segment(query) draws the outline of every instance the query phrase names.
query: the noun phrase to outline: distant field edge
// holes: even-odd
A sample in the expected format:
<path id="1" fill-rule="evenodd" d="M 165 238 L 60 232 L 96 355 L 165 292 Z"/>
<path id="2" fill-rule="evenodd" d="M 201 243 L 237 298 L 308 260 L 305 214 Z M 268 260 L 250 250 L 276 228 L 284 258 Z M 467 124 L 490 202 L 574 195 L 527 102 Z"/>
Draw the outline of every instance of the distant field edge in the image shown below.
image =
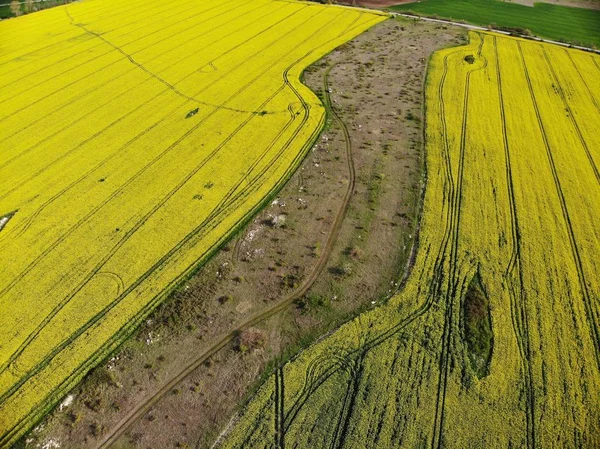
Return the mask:
<path id="1" fill-rule="evenodd" d="M 388 8 L 391 12 L 400 12 L 430 18 L 464 22 L 497 30 L 514 32 L 520 35 L 534 35 L 538 37 L 581 46 L 596 48 L 600 47 L 600 11 L 542 3 L 535 3 L 533 7 L 493 0 L 463 0 L 455 2 L 447 2 L 443 0 L 423 0 L 419 2 L 399 4 Z"/>

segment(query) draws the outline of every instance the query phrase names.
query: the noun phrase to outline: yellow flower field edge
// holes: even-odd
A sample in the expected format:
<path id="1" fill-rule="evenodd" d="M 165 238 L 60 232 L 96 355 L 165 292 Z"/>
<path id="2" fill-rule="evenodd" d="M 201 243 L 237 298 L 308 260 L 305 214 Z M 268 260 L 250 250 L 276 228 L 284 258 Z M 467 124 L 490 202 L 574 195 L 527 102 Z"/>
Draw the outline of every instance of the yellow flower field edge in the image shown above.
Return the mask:
<path id="1" fill-rule="evenodd" d="M 436 52 L 429 63 L 426 93 L 427 186 L 416 261 L 404 290 L 383 305 L 356 318 L 275 371 L 235 419 L 219 446 L 226 448 L 292 447 L 367 448 L 412 447 L 451 448 L 503 448 L 600 447 L 599 296 L 600 220 L 600 137 L 594 129 L 600 118 L 600 58 L 593 54 L 494 34 L 470 32 L 470 44 Z"/>
<path id="2" fill-rule="evenodd" d="M 277 0 L 222 0 L 162 2 L 94 0 L 40 12 L 0 24 L 4 42 L 0 56 L 0 212 L 9 218 L 0 232 L 0 253 L 7 262 L 0 269 L 0 435 L 0 447 L 8 447 L 48 412 L 94 365 L 111 353 L 174 288 L 183 282 L 277 192 L 294 171 L 323 127 L 324 109 L 316 96 L 298 80 L 304 67 L 388 16 L 360 10 Z"/>

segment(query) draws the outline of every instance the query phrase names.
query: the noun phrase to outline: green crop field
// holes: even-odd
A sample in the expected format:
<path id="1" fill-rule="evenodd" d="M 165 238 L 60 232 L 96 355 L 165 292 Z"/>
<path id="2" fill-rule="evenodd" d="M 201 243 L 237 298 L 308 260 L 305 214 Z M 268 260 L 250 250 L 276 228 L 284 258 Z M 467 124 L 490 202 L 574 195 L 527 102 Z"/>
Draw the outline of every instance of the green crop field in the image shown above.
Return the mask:
<path id="1" fill-rule="evenodd" d="M 486 26 L 492 24 L 501 27 L 522 28 L 530 30 L 535 35 L 545 38 L 579 43 L 587 45 L 600 45 L 600 11 L 580 8 L 574 8 L 542 3 L 537 3 L 532 7 L 519 4 L 502 2 L 495 0 L 460 0 L 456 1 L 438 0 L 423 0 L 417 3 L 398 5 L 390 8 L 397 11 L 411 11 L 421 15 L 436 15 L 440 17 L 456 20 L 464 20 L 477 25 Z"/>

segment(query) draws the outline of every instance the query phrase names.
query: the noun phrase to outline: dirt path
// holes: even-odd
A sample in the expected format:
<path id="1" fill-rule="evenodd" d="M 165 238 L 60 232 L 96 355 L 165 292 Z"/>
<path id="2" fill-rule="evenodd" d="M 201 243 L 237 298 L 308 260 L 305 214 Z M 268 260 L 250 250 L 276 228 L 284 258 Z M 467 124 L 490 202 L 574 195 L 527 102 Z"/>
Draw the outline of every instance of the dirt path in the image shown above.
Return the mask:
<path id="1" fill-rule="evenodd" d="M 325 267 L 339 233 L 356 181 L 355 170 L 352 155 L 352 147 L 349 133 L 346 126 L 332 106 L 329 93 L 328 76 L 334 64 L 327 69 L 324 78 L 325 106 L 342 130 L 346 145 L 346 157 L 349 182 L 345 193 L 328 236 L 325 247 L 319 259 L 317 264 L 309 275 L 297 289 L 277 304 L 253 316 L 236 328 L 222 335 L 210 346 L 204 350 L 197 356 L 182 370 L 166 382 L 158 391 L 141 402 L 126 415 L 101 441 L 97 447 L 101 449 L 109 448 L 136 422 L 147 413 L 150 408 L 197 368 L 209 358 L 228 344 L 232 342 L 242 330 L 254 326 L 288 307 L 296 300 L 300 298 L 310 289 Z"/>

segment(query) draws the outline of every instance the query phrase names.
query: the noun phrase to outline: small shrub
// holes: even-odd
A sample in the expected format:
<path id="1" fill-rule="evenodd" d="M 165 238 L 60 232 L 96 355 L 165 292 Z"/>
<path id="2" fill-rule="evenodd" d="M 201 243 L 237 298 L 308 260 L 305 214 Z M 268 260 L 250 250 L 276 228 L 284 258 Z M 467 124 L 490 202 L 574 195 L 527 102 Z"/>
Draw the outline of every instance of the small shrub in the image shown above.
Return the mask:
<path id="1" fill-rule="evenodd" d="M 70 411 L 67 415 L 67 419 L 70 425 L 73 427 L 82 419 L 83 415 L 74 411 Z"/>
<path id="2" fill-rule="evenodd" d="M 98 397 L 92 397 L 92 398 L 85 400 L 84 401 L 84 405 L 89 409 L 96 412 L 100 410 L 102 407 L 104 402 L 103 402 L 102 398 Z"/>
<path id="3" fill-rule="evenodd" d="M 90 432 L 92 436 L 97 438 L 97 437 L 101 436 L 105 429 L 104 425 L 96 422 L 94 422 L 88 427 L 90 428 Z"/>
<path id="4" fill-rule="evenodd" d="M 264 347 L 266 340 L 266 335 L 262 330 L 254 328 L 249 328 L 240 332 L 237 336 L 235 345 L 235 349 L 240 352 L 243 353 L 256 349 Z"/>
<path id="5" fill-rule="evenodd" d="M 298 285 L 298 277 L 293 274 L 287 274 L 282 277 L 282 278 L 281 282 L 283 287 L 290 289 L 296 288 Z"/>
<path id="6" fill-rule="evenodd" d="M 11 13 L 15 16 L 19 16 L 22 14 L 21 7 L 21 3 L 17 0 L 12 0 L 9 7 L 11 11 Z"/>
<path id="7" fill-rule="evenodd" d="M 231 301 L 234 298 L 230 295 L 224 295 L 218 298 L 218 302 L 222 305 L 227 303 Z"/>

